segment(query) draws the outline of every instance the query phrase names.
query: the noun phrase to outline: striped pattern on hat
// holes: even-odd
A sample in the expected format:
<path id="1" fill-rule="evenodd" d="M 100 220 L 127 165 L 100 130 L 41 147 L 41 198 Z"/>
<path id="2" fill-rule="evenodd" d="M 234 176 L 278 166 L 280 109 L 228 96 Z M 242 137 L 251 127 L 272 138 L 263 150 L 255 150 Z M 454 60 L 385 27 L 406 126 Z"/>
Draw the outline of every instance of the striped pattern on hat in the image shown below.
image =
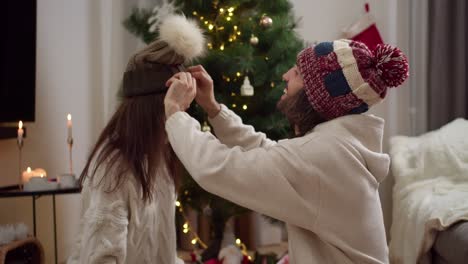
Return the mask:
<path id="1" fill-rule="evenodd" d="M 372 106 L 382 101 L 386 94 L 388 86 L 382 79 L 382 71 L 376 67 L 377 62 L 373 52 L 368 49 L 366 45 L 360 42 L 343 39 L 331 42 L 323 42 L 311 47 L 309 47 L 300 52 L 297 59 L 297 65 L 304 79 L 304 88 L 309 101 L 315 110 L 328 120 L 341 116 L 349 114 L 359 114 L 365 112 Z M 406 58 L 402 54 L 403 63 L 406 63 L 406 72 L 402 72 L 406 76 L 397 76 L 402 79 L 401 84 L 406 79 L 408 66 Z"/>

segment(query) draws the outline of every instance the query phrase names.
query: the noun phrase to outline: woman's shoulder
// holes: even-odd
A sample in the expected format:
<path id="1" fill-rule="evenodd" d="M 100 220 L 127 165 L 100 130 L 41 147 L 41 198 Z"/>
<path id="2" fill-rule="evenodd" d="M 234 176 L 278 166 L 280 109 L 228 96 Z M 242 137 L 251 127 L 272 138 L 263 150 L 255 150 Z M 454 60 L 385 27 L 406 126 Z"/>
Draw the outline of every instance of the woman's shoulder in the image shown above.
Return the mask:
<path id="1" fill-rule="evenodd" d="M 87 175 L 83 182 L 83 188 L 96 191 L 112 192 L 117 191 L 127 191 L 129 186 L 133 184 L 129 173 L 121 167 L 121 161 L 117 160 L 111 163 L 108 159 L 97 164 L 94 160 L 89 167 L 89 170 L 87 171 Z"/>

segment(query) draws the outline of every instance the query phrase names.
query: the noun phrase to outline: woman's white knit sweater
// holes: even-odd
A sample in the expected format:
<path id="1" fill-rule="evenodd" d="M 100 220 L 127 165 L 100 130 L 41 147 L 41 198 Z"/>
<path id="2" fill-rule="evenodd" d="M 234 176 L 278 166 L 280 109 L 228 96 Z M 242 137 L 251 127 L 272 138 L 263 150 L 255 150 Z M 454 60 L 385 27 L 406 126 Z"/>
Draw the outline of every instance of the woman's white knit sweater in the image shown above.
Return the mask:
<path id="1" fill-rule="evenodd" d="M 319 125 L 305 136 L 277 142 L 267 139 L 264 134 L 255 132 L 253 127 L 244 125 L 239 117 L 223 106 L 221 112 L 210 121 L 214 128 L 217 138 L 210 133 L 201 132 L 199 123 L 184 112 L 176 112 L 166 122 L 166 129 L 171 145 L 181 161 L 197 182 L 206 190 L 243 206 L 280 220 L 287 223 L 291 263 L 306 264 L 310 263 L 331 264 L 368 263 L 377 264 L 388 263 L 388 251 L 381 207 L 378 191 L 379 184 L 388 173 L 390 157 L 382 152 L 383 119 L 368 115 L 353 115 L 341 117 Z"/>
<path id="2" fill-rule="evenodd" d="M 165 264 L 184 263 L 176 258 L 175 209 L 175 188 L 172 180 L 168 175 L 166 170 L 161 170 L 155 183 L 155 191 L 151 202 L 143 203 L 141 188 L 134 178 L 130 174 L 122 185 L 112 192 L 107 191 L 108 187 L 113 187 L 115 183 L 113 171 L 105 172 L 100 168 L 91 180 L 85 180 L 82 191 L 80 233 L 78 234 L 77 245 L 73 253 L 68 260 L 68 264 L 81 263 L 85 264 L 100 263 L 158 263 Z"/>

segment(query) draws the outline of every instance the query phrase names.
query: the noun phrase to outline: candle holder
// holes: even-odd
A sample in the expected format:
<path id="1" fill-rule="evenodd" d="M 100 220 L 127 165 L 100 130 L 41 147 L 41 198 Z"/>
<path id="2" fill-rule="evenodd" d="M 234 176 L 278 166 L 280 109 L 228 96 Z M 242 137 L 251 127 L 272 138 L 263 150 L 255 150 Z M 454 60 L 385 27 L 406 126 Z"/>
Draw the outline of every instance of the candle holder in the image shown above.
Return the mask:
<path id="1" fill-rule="evenodd" d="M 69 149 L 69 164 L 70 174 L 73 174 L 73 166 L 72 153 L 73 141 L 73 137 L 68 137 L 67 140 L 68 145 Z"/>
<path id="2" fill-rule="evenodd" d="M 19 174 L 18 172 L 19 178 L 19 188 L 21 191 L 23 186 L 22 183 L 22 169 L 21 171 L 22 165 L 22 155 L 23 139 L 22 137 L 18 137 L 17 140 L 17 144 L 19 152 L 18 153 L 18 166 Z"/>

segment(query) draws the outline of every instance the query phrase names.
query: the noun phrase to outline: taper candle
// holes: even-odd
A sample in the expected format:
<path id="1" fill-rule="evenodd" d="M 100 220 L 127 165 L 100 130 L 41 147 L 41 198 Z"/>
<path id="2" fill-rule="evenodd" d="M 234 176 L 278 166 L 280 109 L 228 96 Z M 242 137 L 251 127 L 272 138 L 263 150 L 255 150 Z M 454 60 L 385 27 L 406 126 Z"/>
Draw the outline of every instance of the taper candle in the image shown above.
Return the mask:
<path id="1" fill-rule="evenodd" d="M 18 126 L 17 139 L 19 144 L 21 144 L 23 139 L 24 132 L 23 127 L 23 122 L 21 121 L 19 121 Z"/>
<path id="2" fill-rule="evenodd" d="M 71 114 L 68 114 L 67 117 L 67 121 L 68 135 L 68 139 L 71 139 L 72 137 L 72 118 Z"/>

